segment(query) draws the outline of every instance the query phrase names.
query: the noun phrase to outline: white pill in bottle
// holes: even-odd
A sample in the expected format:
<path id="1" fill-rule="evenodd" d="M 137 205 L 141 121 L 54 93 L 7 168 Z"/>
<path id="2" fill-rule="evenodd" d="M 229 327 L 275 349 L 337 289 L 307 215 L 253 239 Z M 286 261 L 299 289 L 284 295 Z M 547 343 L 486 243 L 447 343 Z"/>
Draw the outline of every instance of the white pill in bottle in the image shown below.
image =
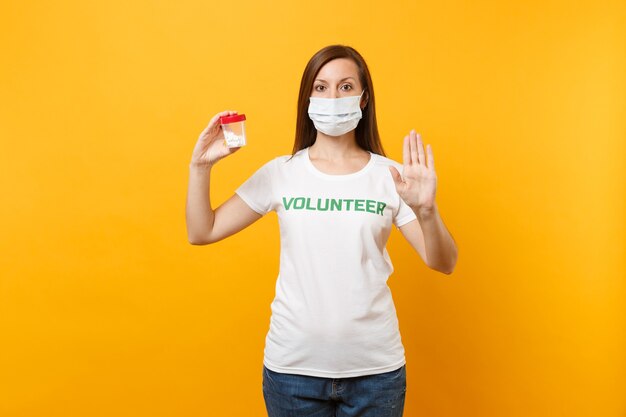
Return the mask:
<path id="1" fill-rule="evenodd" d="M 220 117 L 220 121 L 224 135 L 225 143 L 228 148 L 239 147 L 246 145 L 245 122 L 246 119 L 245 114 L 235 114 L 237 115 L 225 116 Z"/>

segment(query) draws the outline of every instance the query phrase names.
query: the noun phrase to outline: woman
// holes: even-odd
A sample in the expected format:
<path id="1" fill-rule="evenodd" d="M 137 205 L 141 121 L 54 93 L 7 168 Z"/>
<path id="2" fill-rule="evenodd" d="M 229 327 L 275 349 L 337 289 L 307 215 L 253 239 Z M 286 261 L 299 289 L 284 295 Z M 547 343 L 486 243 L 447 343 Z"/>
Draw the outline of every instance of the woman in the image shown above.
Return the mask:
<path id="1" fill-rule="evenodd" d="M 306 66 L 300 86 L 295 143 L 292 154 L 279 156 L 264 164 L 238 188 L 233 196 L 213 211 L 209 197 L 210 171 L 215 162 L 239 150 L 225 148 L 218 117 L 237 113 L 227 110 L 214 116 L 199 137 L 192 155 L 186 213 L 189 242 L 200 245 L 217 242 L 243 229 L 273 209 L 278 213 L 281 245 L 280 268 L 264 354 L 263 393 L 269 416 L 402 416 L 406 387 L 405 357 L 395 309 L 387 281 L 393 267 L 385 246 L 393 223 L 431 269 L 451 274 L 457 260 L 457 247 L 439 215 L 435 201 L 436 179 L 432 149 L 428 144 L 425 154 L 420 136 L 412 130 L 404 139 L 403 151 L 404 165 L 385 157 L 377 129 L 373 85 L 366 63 L 359 53 L 349 46 L 331 45 L 317 52 Z"/>

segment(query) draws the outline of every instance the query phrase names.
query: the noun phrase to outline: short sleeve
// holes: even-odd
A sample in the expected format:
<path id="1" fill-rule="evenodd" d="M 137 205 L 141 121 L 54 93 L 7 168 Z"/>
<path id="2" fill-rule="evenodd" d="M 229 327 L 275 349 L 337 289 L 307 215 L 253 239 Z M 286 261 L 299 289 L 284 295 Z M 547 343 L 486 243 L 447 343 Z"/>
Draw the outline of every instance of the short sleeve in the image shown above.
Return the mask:
<path id="1" fill-rule="evenodd" d="M 399 201 L 399 207 L 393 219 L 393 224 L 398 228 L 411 221 L 416 219 L 417 217 L 414 212 L 404 201 L 400 196 L 400 195 L 396 193 L 397 197 Z M 403 165 L 397 162 L 393 161 L 393 165 L 402 175 L 403 171 Z"/>
<path id="2" fill-rule="evenodd" d="M 393 219 L 393 223 L 399 228 L 405 224 L 417 218 L 417 217 L 411 208 L 406 204 L 398 194 L 399 202 L 399 208 L 396 215 Z"/>
<path id="3" fill-rule="evenodd" d="M 251 209 L 262 215 L 267 214 L 272 208 L 272 177 L 271 173 L 275 159 L 266 163 L 255 172 L 243 183 L 238 187 L 235 191 Z"/>

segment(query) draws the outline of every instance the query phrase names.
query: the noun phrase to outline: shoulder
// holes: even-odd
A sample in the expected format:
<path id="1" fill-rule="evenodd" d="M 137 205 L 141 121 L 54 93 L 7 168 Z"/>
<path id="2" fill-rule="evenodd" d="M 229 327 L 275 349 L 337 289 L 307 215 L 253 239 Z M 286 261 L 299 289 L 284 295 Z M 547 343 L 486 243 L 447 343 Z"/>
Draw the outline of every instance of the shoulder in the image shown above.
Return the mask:
<path id="1" fill-rule="evenodd" d="M 284 165 L 292 162 L 301 159 L 304 153 L 304 149 L 299 151 L 292 155 L 293 154 L 288 154 L 280 155 L 269 161 L 275 165 Z"/>
<path id="2" fill-rule="evenodd" d="M 372 157 L 374 158 L 374 163 L 377 165 L 384 167 L 393 166 L 401 172 L 403 168 L 403 164 L 392 159 L 378 154 L 372 153 Z"/>
<path id="3" fill-rule="evenodd" d="M 272 172 L 276 170 L 280 170 L 281 168 L 285 168 L 290 166 L 290 162 L 294 161 L 299 159 L 302 154 L 301 150 L 294 155 L 288 154 L 280 155 L 268 160 L 260 166 L 259 170 L 268 171 Z"/>

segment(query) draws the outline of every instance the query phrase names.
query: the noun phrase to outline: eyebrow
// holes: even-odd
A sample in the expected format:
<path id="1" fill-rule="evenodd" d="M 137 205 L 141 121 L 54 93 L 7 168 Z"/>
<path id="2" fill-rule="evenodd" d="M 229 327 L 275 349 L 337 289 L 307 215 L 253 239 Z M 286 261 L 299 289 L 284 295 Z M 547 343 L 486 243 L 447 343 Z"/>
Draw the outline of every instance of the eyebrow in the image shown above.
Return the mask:
<path id="1" fill-rule="evenodd" d="M 351 79 L 354 81 L 356 80 L 352 77 L 347 77 L 342 79 L 338 82 L 342 82 L 346 80 Z M 322 79 L 317 79 L 314 81 L 319 81 L 326 82 L 326 80 Z"/>

